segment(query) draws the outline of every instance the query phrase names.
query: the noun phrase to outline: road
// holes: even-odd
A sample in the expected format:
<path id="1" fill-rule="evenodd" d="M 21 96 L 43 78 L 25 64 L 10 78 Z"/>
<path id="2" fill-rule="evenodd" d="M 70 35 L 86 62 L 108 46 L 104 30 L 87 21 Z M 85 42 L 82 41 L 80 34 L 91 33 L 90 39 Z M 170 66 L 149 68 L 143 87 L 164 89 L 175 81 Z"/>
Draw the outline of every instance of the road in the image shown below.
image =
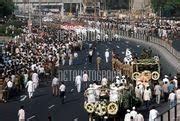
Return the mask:
<path id="1" fill-rule="evenodd" d="M 36 90 L 35 95 L 32 99 L 24 98 L 23 100 L 24 95 L 23 97 L 18 97 L 4 104 L 2 102 L 0 105 L 0 121 L 18 121 L 17 114 L 17 112 L 20 106 L 23 105 L 25 106 L 26 114 L 26 119 L 29 119 L 29 121 L 47 121 L 47 116 L 51 115 L 53 119 L 53 121 L 73 121 L 74 119 L 78 119 L 78 121 L 86 121 L 88 120 L 88 116 L 86 112 L 83 107 L 84 100 L 83 93 L 77 93 L 74 84 L 73 79 L 69 79 L 68 76 L 65 84 L 67 87 L 67 91 L 66 95 L 65 104 L 62 105 L 60 102 L 60 98 L 58 97 L 53 97 L 51 93 L 50 83 L 46 84 L 45 83 L 41 83 L 40 87 Z M 96 47 L 96 52 L 99 52 L 101 57 L 102 57 L 103 63 L 102 68 L 100 69 L 107 70 L 111 70 L 110 64 L 106 64 L 105 61 L 104 57 L 104 53 L 107 48 L 108 48 L 111 52 L 113 48 L 121 57 L 124 57 L 124 53 L 126 48 L 130 48 L 133 52 L 138 54 L 139 56 L 143 47 L 140 44 L 122 39 L 118 41 L 109 42 L 108 41 L 104 42 L 99 42 Z M 78 61 L 76 61 L 76 65 L 70 66 L 72 67 L 67 66 L 67 65 L 60 69 L 67 70 L 94 70 L 95 68 L 95 58 L 92 59 L 94 59 L 93 64 L 89 64 L 87 61 L 88 46 L 89 42 L 85 42 L 83 51 L 79 52 L 78 55 Z M 164 71 L 165 69 L 168 74 L 168 69 L 170 66 L 164 59 L 162 65 Z M 165 104 L 163 104 L 163 107 L 159 106 L 159 111 L 163 110 Z M 148 113 L 145 112 L 146 117 L 147 119 Z M 139 110 L 143 111 L 145 111 L 140 108 Z M 49 82 L 51 81 L 50 79 Z M 74 89 L 73 91 L 71 90 Z"/>

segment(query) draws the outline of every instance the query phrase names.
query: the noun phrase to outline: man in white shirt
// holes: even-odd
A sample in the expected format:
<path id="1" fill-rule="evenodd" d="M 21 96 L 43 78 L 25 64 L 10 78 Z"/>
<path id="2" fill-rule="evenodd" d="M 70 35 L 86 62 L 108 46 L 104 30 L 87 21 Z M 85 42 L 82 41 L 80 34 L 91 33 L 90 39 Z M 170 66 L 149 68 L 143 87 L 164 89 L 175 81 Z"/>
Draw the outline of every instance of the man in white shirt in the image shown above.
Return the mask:
<path id="1" fill-rule="evenodd" d="M 87 72 L 85 70 L 83 76 L 83 80 L 85 88 L 85 90 L 88 86 L 88 83 L 87 85 L 88 81 L 88 77 L 89 79 Z"/>
<path id="2" fill-rule="evenodd" d="M 156 103 L 159 104 L 160 104 L 160 100 L 162 88 L 159 84 L 156 84 L 154 88 L 154 90 L 156 97 Z"/>
<path id="3" fill-rule="evenodd" d="M 32 80 L 29 80 L 26 85 L 27 91 L 30 99 L 31 98 L 32 98 L 34 91 L 35 91 L 34 84 Z"/>
<path id="4" fill-rule="evenodd" d="M 55 75 L 52 81 L 52 90 L 53 96 L 58 96 L 58 91 L 59 93 L 58 89 L 59 85 L 59 80 Z"/>
<path id="5" fill-rule="evenodd" d="M 176 90 L 178 87 L 178 81 L 176 76 L 175 75 L 173 80 Z"/>
<path id="6" fill-rule="evenodd" d="M 174 91 L 172 91 L 169 95 L 168 100 L 169 98 L 170 108 L 171 108 L 175 106 L 176 100 L 176 95 Z"/>
<path id="7" fill-rule="evenodd" d="M 176 91 L 177 104 L 179 104 L 180 102 L 180 91 L 179 87 Z"/>
<path id="8" fill-rule="evenodd" d="M 65 96 L 66 86 L 65 87 L 64 82 L 62 82 L 59 88 L 60 93 L 61 103 L 64 104 L 64 100 Z"/>
<path id="9" fill-rule="evenodd" d="M 149 113 L 149 121 L 155 121 L 155 120 L 159 114 L 159 113 L 155 108 L 154 106 L 153 106 Z"/>
<path id="10" fill-rule="evenodd" d="M 105 56 L 106 63 L 108 63 L 109 59 L 109 53 L 108 49 L 106 49 Z"/>
<path id="11" fill-rule="evenodd" d="M 37 73 L 36 72 L 35 70 L 34 73 L 32 75 L 32 80 L 34 84 L 35 89 L 38 87 L 39 83 L 39 78 Z"/>
<path id="12" fill-rule="evenodd" d="M 10 98 L 11 98 L 12 94 L 13 90 L 12 92 L 13 84 L 13 82 L 9 80 L 8 79 L 7 86 L 8 92 L 7 97 Z"/>
<path id="13" fill-rule="evenodd" d="M 144 121 L 144 119 L 143 115 L 139 113 L 138 115 L 137 113 L 136 121 Z"/>
<path id="14" fill-rule="evenodd" d="M 81 85 L 82 77 L 79 75 L 77 75 L 75 79 L 75 84 L 77 88 L 77 92 L 80 93 L 81 91 Z"/>
<path id="15" fill-rule="evenodd" d="M 18 112 L 19 121 L 25 121 L 25 113 L 24 106 L 21 106 Z"/>

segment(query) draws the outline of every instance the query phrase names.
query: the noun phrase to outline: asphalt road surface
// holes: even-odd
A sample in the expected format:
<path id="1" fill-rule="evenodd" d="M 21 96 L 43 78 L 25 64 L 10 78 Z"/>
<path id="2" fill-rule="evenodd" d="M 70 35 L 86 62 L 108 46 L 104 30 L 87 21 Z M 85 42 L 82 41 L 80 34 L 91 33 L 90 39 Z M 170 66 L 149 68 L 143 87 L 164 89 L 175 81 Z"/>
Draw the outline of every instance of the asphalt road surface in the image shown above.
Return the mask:
<path id="1" fill-rule="evenodd" d="M 84 109 L 83 107 L 84 103 L 84 100 L 83 93 L 77 93 L 73 80 L 67 77 L 67 79 L 65 83 L 67 87 L 67 91 L 65 100 L 65 104 L 61 104 L 60 102 L 60 98 L 58 97 L 53 97 L 51 91 L 51 83 L 45 84 L 47 83 L 41 83 L 40 87 L 36 90 L 34 97 L 31 99 L 29 99 L 25 97 L 26 93 L 25 94 L 21 94 L 21 96 L 14 98 L 8 102 L 6 103 L 1 103 L 0 106 L 0 121 L 18 121 L 18 117 L 17 114 L 18 110 L 21 105 L 24 105 L 26 113 L 26 119 L 29 121 L 47 121 L 49 115 L 52 117 L 53 121 L 73 121 L 74 119 L 78 121 L 87 121 L 88 119 L 88 115 Z M 120 41 L 107 42 L 99 42 L 96 47 L 96 52 L 100 53 L 100 55 L 103 61 L 102 68 L 100 69 L 107 70 L 111 70 L 111 68 L 110 64 L 106 64 L 105 62 L 104 53 L 107 48 L 108 48 L 111 52 L 113 48 L 121 57 L 124 57 L 124 55 L 126 48 L 130 48 L 131 49 L 133 53 L 137 53 L 137 55 L 140 55 L 142 48 L 145 48 L 140 45 L 136 43 L 129 41 L 121 39 Z M 85 42 L 83 51 L 82 51 L 78 53 L 78 57 L 76 61 L 76 65 L 72 65 L 71 67 L 67 66 L 67 65 L 60 69 L 67 70 L 93 70 L 96 68 L 95 63 L 95 57 L 96 59 L 95 55 L 93 59 L 93 64 L 89 64 L 87 60 L 87 57 L 89 42 Z M 164 60 L 163 59 L 161 65 L 162 63 L 163 70 L 166 70 L 168 74 L 169 73 L 167 68 L 171 66 Z M 169 108 L 166 104 L 162 104 L 163 106 L 159 106 L 158 109 L 160 112 L 166 109 L 165 107 Z M 147 119 L 148 114 L 147 110 L 145 113 Z M 143 107 L 138 110 L 144 111 Z M 49 82 L 51 81 L 50 79 Z"/>

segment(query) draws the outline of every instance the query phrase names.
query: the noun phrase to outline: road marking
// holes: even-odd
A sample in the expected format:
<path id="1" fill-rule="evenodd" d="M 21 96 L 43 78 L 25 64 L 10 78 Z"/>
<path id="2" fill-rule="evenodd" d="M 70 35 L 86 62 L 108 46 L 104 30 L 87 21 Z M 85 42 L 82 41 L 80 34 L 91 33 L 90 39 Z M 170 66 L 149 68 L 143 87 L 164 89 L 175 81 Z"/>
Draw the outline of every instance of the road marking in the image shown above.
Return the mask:
<path id="1" fill-rule="evenodd" d="M 37 116 L 34 115 L 30 117 L 26 120 L 29 121 Z"/>
<path id="2" fill-rule="evenodd" d="M 56 105 L 52 105 L 47 108 L 50 109 L 54 107 Z"/>
<path id="3" fill-rule="evenodd" d="M 24 101 L 27 97 L 26 95 L 22 95 L 25 96 L 21 99 L 20 100 L 20 101 Z"/>
<path id="4" fill-rule="evenodd" d="M 141 45 L 137 45 L 138 49 L 140 46 Z"/>
<path id="5" fill-rule="evenodd" d="M 76 118 L 72 121 L 78 121 L 78 118 Z"/>

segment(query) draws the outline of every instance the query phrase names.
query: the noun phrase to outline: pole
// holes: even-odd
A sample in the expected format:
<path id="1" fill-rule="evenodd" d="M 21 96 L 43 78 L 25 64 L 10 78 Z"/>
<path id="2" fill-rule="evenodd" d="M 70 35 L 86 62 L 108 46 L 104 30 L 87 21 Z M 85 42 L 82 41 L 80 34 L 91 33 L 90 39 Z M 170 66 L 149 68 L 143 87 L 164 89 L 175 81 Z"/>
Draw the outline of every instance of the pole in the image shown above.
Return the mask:
<path id="1" fill-rule="evenodd" d="M 39 0 L 39 16 L 40 26 L 39 24 L 40 28 L 41 30 L 42 28 L 42 21 L 41 8 L 41 0 Z"/>

